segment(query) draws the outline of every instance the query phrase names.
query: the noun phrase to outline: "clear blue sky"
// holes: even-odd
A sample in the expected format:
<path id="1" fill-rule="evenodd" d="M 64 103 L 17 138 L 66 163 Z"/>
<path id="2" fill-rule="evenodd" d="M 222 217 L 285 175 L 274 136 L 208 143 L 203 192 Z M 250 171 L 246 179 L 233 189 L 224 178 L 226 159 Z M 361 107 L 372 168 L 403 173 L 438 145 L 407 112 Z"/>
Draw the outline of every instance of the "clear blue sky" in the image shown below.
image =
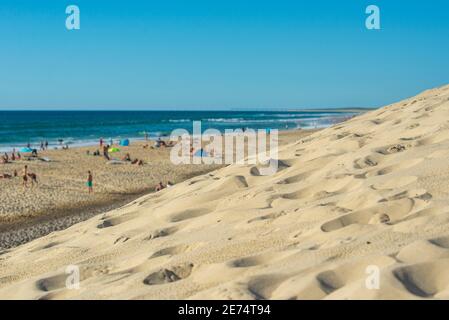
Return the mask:
<path id="1" fill-rule="evenodd" d="M 377 107 L 411 96 L 425 89 L 449 83 L 449 0 L 408 1 L 398 0 L 328 0 L 303 1 L 299 0 L 157 0 L 68 0 L 0 0 L 0 109 L 124 109 L 213 108 Z M 382 31 L 370 31 L 365 28 L 365 9 L 370 3 L 380 6 Z M 65 27 L 65 7 L 70 4 L 79 5 L 81 12 L 81 31 L 68 31 Z"/>

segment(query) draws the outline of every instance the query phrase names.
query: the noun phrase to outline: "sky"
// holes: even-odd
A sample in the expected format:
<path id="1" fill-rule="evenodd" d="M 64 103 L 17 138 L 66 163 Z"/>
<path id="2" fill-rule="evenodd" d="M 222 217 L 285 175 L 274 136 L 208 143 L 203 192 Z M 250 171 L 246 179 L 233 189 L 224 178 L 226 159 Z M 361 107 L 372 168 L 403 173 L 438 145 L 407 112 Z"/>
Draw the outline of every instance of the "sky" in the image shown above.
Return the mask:
<path id="1" fill-rule="evenodd" d="M 371 0 L 316 0 L 312 1 L 264 0 L 67 0 L 0 0 L 0 109 L 20 110 L 31 109 L 56 110 L 81 109 L 85 110 L 114 109 L 127 110 L 164 109 L 315 108 L 378 107 L 404 99 L 427 89 L 449 83 L 449 0 Z M 366 7 L 372 3 L 380 8 L 381 30 L 369 30 L 365 27 Z M 77 5 L 80 10 L 81 30 L 66 30 L 67 5 Z"/>

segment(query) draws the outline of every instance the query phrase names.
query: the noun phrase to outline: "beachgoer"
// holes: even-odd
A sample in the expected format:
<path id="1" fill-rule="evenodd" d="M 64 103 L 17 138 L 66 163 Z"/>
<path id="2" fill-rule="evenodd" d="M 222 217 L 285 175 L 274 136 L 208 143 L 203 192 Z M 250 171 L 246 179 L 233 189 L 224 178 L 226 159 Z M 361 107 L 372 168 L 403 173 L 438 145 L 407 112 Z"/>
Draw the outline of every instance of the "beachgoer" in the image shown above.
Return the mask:
<path id="1" fill-rule="evenodd" d="M 26 165 L 25 164 L 22 175 L 23 181 L 23 185 L 26 189 L 28 186 L 28 166 Z"/>
<path id="2" fill-rule="evenodd" d="M 163 182 L 158 182 L 160 183 L 156 186 L 155 191 L 157 192 L 162 190 L 166 187 L 161 183 Z"/>
<path id="3" fill-rule="evenodd" d="M 88 177 L 86 185 L 87 185 L 89 193 L 93 193 L 93 176 L 91 171 L 89 169 L 88 173 Z"/>
<path id="4" fill-rule="evenodd" d="M 31 178 L 32 187 L 35 187 L 33 186 L 38 184 L 37 178 L 37 175 L 34 173 L 29 173 L 28 176 L 29 177 Z"/>
<path id="5" fill-rule="evenodd" d="M 109 145 L 105 145 L 104 147 L 103 145 L 103 156 L 108 160 L 110 160 L 109 154 L 108 153 Z"/>

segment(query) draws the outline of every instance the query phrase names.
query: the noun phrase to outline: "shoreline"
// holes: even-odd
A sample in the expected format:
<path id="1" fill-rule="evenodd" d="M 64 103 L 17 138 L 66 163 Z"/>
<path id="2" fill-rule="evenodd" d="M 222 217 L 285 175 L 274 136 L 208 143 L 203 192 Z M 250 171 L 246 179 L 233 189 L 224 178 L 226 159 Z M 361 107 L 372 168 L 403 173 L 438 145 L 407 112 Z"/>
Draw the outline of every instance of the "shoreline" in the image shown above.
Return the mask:
<path id="1" fill-rule="evenodd" d="M 32 148 L 39 150 L 41 141 L 49 141 L 50 143 L 48 150 L 61 150 L 67 143 L 71 148 L 92 147 L 98 144 L 99 137 L 94 139 L 93 136 L 76 138 L 72 137 L 54 137 L 50 138 L 39 136 L 28 139 L 28 141 L 4 142 L 0 143 L 0 153 L 11 152 L 15 149 L 17 151 L 21 148 L 26 147 L 29 142 Z M 320 113 L 326 112 L 338 115 L 332 116 L 320 116 L 320 121 L 330 121 L 327 123 L 318 123 L 306 118 L 302 119 L 297 119 L 285 118 L 293 122 L 298 121 L 310 121 L 307 125 L 300 126 L 298 122 L 295 126 L 286 127 L 274 127 L 271 129 L 277 129 L 281 132 L 286 131 L 309 130 L 323 129 L 325 128 L 347 120 L 353 117 L 373 110 L 343 109 L 339 110 L 323 109 L 317 112 Z M 138 133 L 121 135 L 115 136 L 103 135 L 104 142 L 108 144 L 111 139 L 115 142 L 125 139 L 141 142 L 145 142 L 144 131 Z M 148 134 L 148 142 L 154 141 L 159 137 L 165 139 L 169 137 L 169 131 L 154 130 L 145 132 Z M 187 119 L 189 121 L 184 121 L 185 119 L 176 119 L 172 122 L 190 122 L 190 128 L 193 121 L 200 121 L 203 123 L 209 123 L 211 119 L 201 120 L 195 120 Z M 243 120 L 243 126 L 247 127 L 249 123 L 264 121 L 270 122 L 270 120 Z M 306 112 L 313 113 L 313 110 L 293 110 L 287 111 L 285 110 L 281 112 Z M 286 119 L 279 119 L 274 122 L 284 123 Z M 58 140 L 59 138 L 63 139 L 62 145 Z M 211 118 L 217 123 L 219 119 Z M 229 128 L 233 130 L 240 128 Z M 11 111 L 15 113 L 20 111 Z M 35 111 L 38 112 L 46 112 L 44 111 Z M 222 128 L 221 131 L 226 129 Z M 275 112 L 271 110 L 270 112 Z"/>

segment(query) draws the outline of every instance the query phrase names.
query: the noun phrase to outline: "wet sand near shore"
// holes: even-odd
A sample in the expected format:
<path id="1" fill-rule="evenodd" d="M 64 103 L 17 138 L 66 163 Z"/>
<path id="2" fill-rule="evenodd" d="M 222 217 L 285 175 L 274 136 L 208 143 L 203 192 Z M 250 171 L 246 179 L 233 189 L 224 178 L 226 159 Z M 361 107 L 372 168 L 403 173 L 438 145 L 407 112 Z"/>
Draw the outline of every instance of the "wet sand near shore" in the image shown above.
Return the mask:
<path id="1" fill-rule="evenodd" d="M 50 150 L 39 152 L 39 158 L 50 158 L 50 162 L 35 160 L 28 161 L 23 159 L 6 164 L 0 164 L 0 173 L 12 174 L 16 169 L 20 176 L 12 179 L 0 179 L 0 249 L 10 248 L 58 230 L 66 229 L 72 225 L 90 218 L 98 214 L 118 208 L 146 194 L 153 192 L 157 183 L 162 180 L 164 186 L 169 181 L 176 184 L 192 177 L 218 169 L 224 165 L 174 165 L 170 160 L 170 148 L 143 148 L 147 141 L 134 142 L 128 147 L 120 147 L 120 152 L 111 154 L 111 158 L 121 160 L 128 152 L 132 159 L 141 159 L 145 163 L 142 167 L 128 163 L 115 165 L 109 165 L 104 157 L 91 155 L 100 147 L 96 146 L 75 148 L 67 150 Z M 282 145 L 295 141 L 299 137 L 311 134 L 314 130 L 281 131 L 278 144 Z M 35 187 L 23 188 L 20 174 L 26 164 L 30 172 L 37 173 L 39 185 Z M 86 185 L 88 169 L 92 171 L 94 176 L 94 194 L 89 194 Z M 153 141 L 148 141 L 149 146 L 153 145 Z"/>

